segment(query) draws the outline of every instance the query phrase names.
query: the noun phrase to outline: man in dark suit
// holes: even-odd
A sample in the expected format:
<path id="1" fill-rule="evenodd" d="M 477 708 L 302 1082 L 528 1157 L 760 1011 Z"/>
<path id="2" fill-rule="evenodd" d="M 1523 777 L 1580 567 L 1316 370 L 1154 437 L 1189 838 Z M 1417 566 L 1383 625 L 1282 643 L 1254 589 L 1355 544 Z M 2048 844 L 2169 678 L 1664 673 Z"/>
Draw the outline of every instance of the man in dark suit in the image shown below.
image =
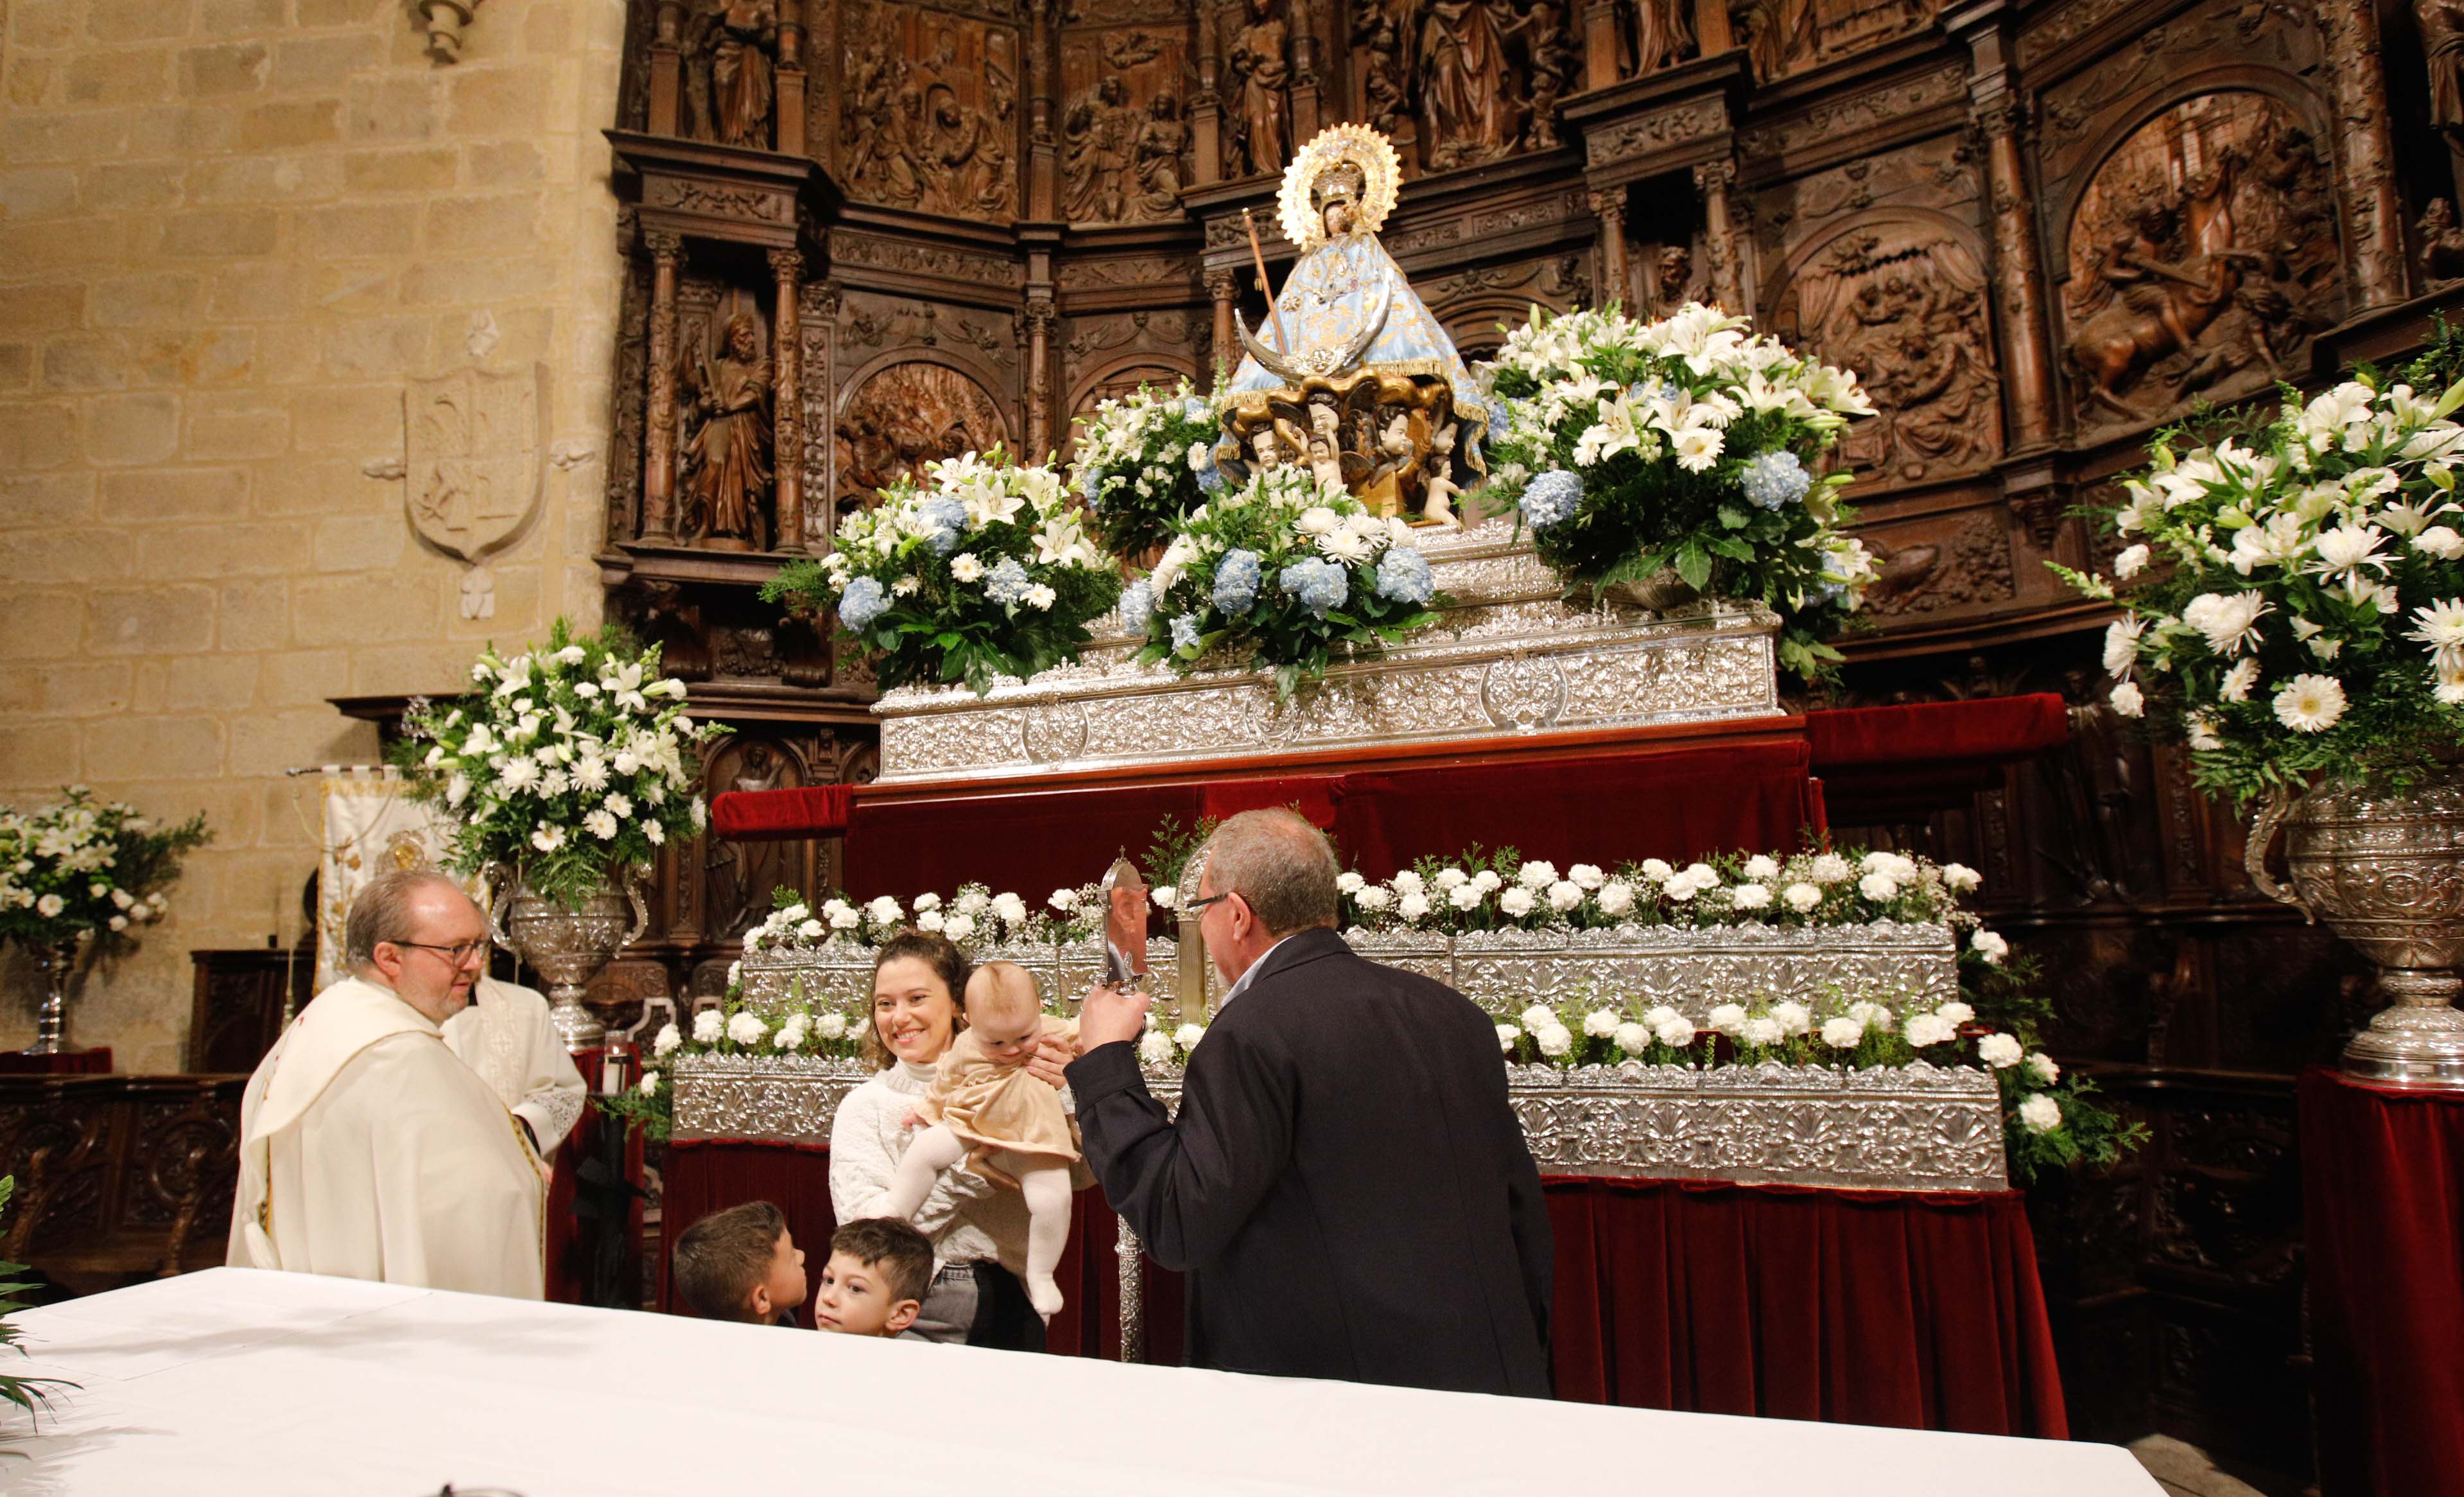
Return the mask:
<path id="1" fill-rule="evenodd" d="M 1159 1264 L 1186 1271 L 1191 1364 L 1227 1370 L 1539 1397 L 1551 1390 L 1547 1348 L 1553 1248 L 1538 1174 L 1509 1104 L 1492 1019 L 1444 984 L 1358 958 L 1337 934 L 1336 861 L 1317 829 L 1287 810 L 1236 815 L 1209 842 L 1199 891 L 1200 928 L 1229 990 L 1189 1064 L 1177 1123 L 1146 1090 L 1134 1052 L 1147 1001 L 1099 986 L 1082 1008 L 1079 1058 L 1067 1068 L 1088 1158 L 1111 1201 Z"/>

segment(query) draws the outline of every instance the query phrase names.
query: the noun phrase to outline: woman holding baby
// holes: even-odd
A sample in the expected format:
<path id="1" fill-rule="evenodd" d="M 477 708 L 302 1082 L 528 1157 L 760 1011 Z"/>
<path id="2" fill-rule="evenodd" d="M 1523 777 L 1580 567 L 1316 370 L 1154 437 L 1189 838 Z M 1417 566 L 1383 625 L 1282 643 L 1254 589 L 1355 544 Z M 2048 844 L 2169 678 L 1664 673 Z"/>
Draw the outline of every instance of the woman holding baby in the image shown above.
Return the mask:
<path id="1" fill-rule="evenodd" d="M 971 972 L 966 956 L 940 935 L 910 931 L 887 940 L 876 955 L 872 1021 L 864 1048 L 879 1071 L 846 1096 L 836 1114 L 831 1135 L 830 1186 L 834 1215 L 842 1222 L 873 1216 L 904 1215 L 933 1242 L 937 1268 L 913 1331 L 927 1339 L 1015 1350 L 1043 1350 L 1044 1325 L 1022 1281 L 1027 1268 L 1032 1220 L 1025 1195 L 965 1167 L 943 1170 L 912 1215 L 893 1209 L 901 1160 L 925 1128 L 937 1064 L 967 1027 L 962 1001 Z M 1069 1049 L 1055 1042 L 1024 1062 L 1025 1070 L 1057 1090 Z"/>

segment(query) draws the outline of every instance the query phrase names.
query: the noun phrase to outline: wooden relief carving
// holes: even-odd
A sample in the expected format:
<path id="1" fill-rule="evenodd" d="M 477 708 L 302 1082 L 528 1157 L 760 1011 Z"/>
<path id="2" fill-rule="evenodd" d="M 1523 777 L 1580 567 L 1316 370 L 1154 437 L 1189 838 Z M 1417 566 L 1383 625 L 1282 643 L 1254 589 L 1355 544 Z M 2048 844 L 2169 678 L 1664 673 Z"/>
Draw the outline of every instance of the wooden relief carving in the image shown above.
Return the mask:
<path id="1" fill-rule="evenodd" d="M 1062 50 L 1062 86 L 1067 100 L 1062 132 L 1062 198 L 1064 213 L 1072 223 L 1119 223 L 1177 218 L 1180 189 L 1190 181 L 1191 132 L 1183 103 L 1189 94 L 1185 42 L 1178 31 L 1138 28 L 1065 38 Z"/>
<path id="2" fill-rule="evenodd" d="M 1756 78 L 1766 83 L 1929 28 L 1940 0 L 1750 0 L 1736 9 L 1743 26 L 1742 38 Z"/>
<path id="3" fill-rule="evenodd" d="M 945 364 L 913 362 L 889 365 L 870 376 L 850 395 L 836 425 L 838 504 L 842 510 L 871 502 L 883 489 L 902 478 L 922 479 L 926 463 L 970 451 L 986 451 L 1009 439 L 1007 424 L 995 401 L 980 384 Z"/>
<path id="4" fill-rule="evenodd" d="M 859 1 L 847 11 L 847 53 L 840 128 L 840 180 L 850 195 L 861 201 L 1006 223 L 1018 213 L 1017 109 L 1019 90 L 1018 37 L 1012 29 L 911 6 Z"/>
<path id="5" fill-rule="evenodd" d="M 781 887 L 805 888 L 804 841 L 737 841 L 718 836 L 702 839 L 705 934 L 717 938 L 733 937 L 769 914 L 771 891 Z M 726 792 L 794 788 L 812 782 L 790 747 L 776 740 L 740 735 L 730 737 L 711 758 L 705 772 L 706 794 L 713 796 Z"/>
<path id="6" fill-rule="evenodd" d="M 1843 437 L 1843 455 L 1860 477 L 1891 483 L 1935 478 L 1984 468 L 2003 451 L 1999 386 L 1986 310 L 1986 278 L 1979 255 L 1963 239 L 1927 221 L 1877 221 L 1836 235 L 1796 271 L 1777 297 L 1772 324 L 1776 336 L 1817 352 L 1827 362 L 1858 371 L 1881 414 L 1852 426 Z"/>
<path id="7" fill-rule="evenodd" d="M 1432 172 L 1483 164 L 1526 149 L 1547 149 L 1556 145 L 1554 105 L 1571 81 L 1574 61 L 1564 7 L 1555 0 L 1532 0 L 1522 8 L 1492 7 L 1480 0 L 1433 0 L 1415 10 L 1417 33 L 1411 39 L 1421 164 Z"/>
<path id="8" fill-rule="evenodd" d="M 2287 105 L 2266 94 L 2235 92 L 2198 96 L 2172 107 L 2135 130 L 2099 165 L 2070 216 L 2062 305 L 2067 332 L 2065 360 L 2079 421 L 2088 428 L 2152 421 L 2195 396 L 2230 397 L 2307 367 L 2298 357 L 2310 333 L 2333 320 L 2343 303 L 2342 271 L 2329 173 L 2318 143 Z"/>
<path id="9" fill-rule="evenodd" d="M 2000 509 L 1947 516 L 1896 528 L 1898 541 L 1867 531 L 1859 535 L 1875 555 L 1879 578 L 1866 593 L 1866 609 L 1882 618 L 1897 617 L 2012 599 L 2015 593 L 2012 552 Z"/>

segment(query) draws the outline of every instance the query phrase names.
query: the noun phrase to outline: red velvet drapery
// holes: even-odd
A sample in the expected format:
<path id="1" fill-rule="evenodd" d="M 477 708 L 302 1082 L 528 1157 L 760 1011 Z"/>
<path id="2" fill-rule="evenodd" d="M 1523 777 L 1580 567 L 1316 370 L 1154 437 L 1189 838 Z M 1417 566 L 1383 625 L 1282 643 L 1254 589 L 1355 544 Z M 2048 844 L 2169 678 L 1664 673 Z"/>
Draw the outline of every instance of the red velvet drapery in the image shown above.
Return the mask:
<path id="1" fill-rule="evenodd" d="M 2066 1436 L 2066 1420 L 2031 1239 L 2020 1198 L 1753 1187 L 1709 1183 L 1561 1178 L 1547 1186 L 1556 1239 L 1555 1375 L 1560 1398 L 1635 1406 L 2052 1438 Z M 670 1153 L 662 1227 L 668 1244 L 703 1213 L 757 1198 L 780 1203 L 815 1271 L 831 1224 L 825 1147 L 726 1141 L 678 1141 Z M 1060 1277 L 1069 1303 L 1047 1332 L 1052 1353 L 1111 1357 L 1118 1351 L 1115 1222 L 1097 1191 L 1084 1192 Z M 1177 1363 L 1183 1348 L 1179 1275 L 1147 1267 L 1148 1360 Z"/>
<path id="2" fill-rule="evenodd" d="M 858 800 L 847 831 L 847 887 L 860 897 L 948 890 L 972 879 L 1024 892 L 1077 885 L 1095 877 L 1119 852 L 1141 853 L 1167 814 L 1186 831 L 1201 817 L 1290 804 L 1331 829 L 1348 865 L 1379 878 L 1421 855 L 1453 852 L 1470 844 L 1513 846 L 1529 857 L 1602 864 L 1655 856 L 1680 862 L 1726 850 L 1794 849 L 1807 828 L 1822 826 L 1820 786 L 1809 779 L 1807 744 L 1796 739 L 1646 755 L 1600 755 L 1535 764 L 1507 761 L 1171 784 L 1113 786 L 910 802 Z"/>
<path id="3" fill-rule="evenodd" d="M 841 783 L 763 791 L 721 793 L 711 804 L 711 824 L 717 837 L 736 841 L 783 840 L 844 834 L 848 822 L 852 785 Z"/>
<path id="4" fill-rule="evenodd" d="M 2316 1068 L 2302 1075 L 2299 1091 L 2321 1489 L 2329 1497 L 2464 1497 L 2464 1096 L 2373 1088 Z"/>

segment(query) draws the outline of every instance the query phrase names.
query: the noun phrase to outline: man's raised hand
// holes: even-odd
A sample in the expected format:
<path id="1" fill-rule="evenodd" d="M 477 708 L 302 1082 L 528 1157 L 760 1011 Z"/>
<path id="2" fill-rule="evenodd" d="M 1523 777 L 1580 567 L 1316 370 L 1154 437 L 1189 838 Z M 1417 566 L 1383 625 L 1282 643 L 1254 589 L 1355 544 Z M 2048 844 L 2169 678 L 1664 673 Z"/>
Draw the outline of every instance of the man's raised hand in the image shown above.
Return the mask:
<path id="1" fill-rule="evenodd" d="M 1151 999 L 1147 994 L 1132 989 L 1122 989 L 1097 984 L 1089 988 L 1081 1008 L 1077 1051 L 1083 1055 L 1106 1044 L 1137 1040 L 1143 1032 Z"/>

